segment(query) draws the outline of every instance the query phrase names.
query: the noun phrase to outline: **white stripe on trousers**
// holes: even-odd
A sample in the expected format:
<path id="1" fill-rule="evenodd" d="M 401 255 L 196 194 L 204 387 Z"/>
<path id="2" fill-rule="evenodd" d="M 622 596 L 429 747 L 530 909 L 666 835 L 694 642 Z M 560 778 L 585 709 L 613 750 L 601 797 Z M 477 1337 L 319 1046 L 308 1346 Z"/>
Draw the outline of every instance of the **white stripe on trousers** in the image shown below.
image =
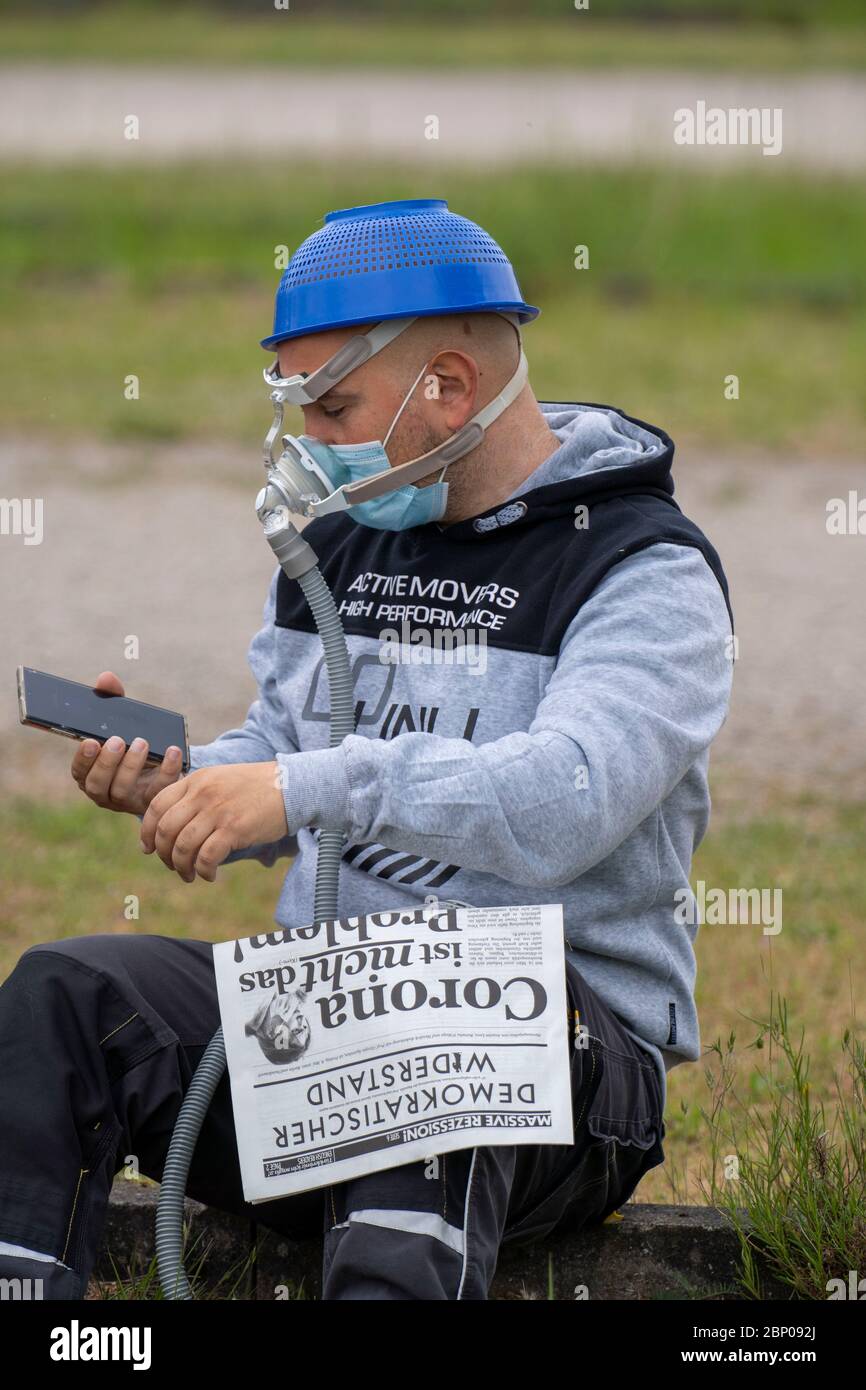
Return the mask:
<path id="1" fill-rule="evenodd" d="M 457 1253 L 462 1255 L 464 1250 L 464 1232 L 433 1213 L 379 1209 L 366 1209 L 351 1212 L 346 1221 L 335 1226 L 331 1230 L 345 1229 L 351 1224 L 364 1224 L 388 1229 L 406 1231 L 416 1234 L 429 1236 L 447 1245 Z"/>
<path id="2" fill-rule="evenodd" d="M 457 1301 L 461 1298 L 467 1270 L 469 1205 L 478 1149 L 474 1148 L 468 1177 L 464 1207 L 463 1244 L 463 1265 L 461 1273 L 461 1278 L 457 1294 Z"/>
<path id="3" fill-rule="evenodd" d="M 66 1270 L 71 1268 L 55 1257 L 20 1246 L 0 1241 L 0 1255 L 7 1255 L 17 1257 L 21 1257 L 40 1262 L 46 1262 L 55 1264 Z"/>

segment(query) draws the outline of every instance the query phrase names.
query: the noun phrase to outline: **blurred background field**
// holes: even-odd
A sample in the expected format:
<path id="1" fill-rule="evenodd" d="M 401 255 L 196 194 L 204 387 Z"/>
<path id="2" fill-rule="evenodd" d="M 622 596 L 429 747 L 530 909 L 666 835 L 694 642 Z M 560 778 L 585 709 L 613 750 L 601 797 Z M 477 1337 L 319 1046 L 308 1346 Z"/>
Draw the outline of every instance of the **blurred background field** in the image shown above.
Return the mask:
<path id="1" fill-rule="evenodd" d="M 250 446 L 262 422 L 259 338 L 267 331 L 277 246 L 296 247 L 329 209 L 399 197 L 438 196 L 491 231 L 518 267 L 523 293 L 543 311 L 525 336 L 538 386 L 548 398 L 615 402 L 641 418 L 667 421 L 676 439 L 706 445 L 752 444 L 800 452 L 833 448 L 854 453 L 866 419 L 866 261 L 866 186 L 861 179 L 812 180 L 773 172 L 699 175 L 638 169 L 559 171 L 531 165 L 501 173 L 385 166 L 317 166 L 291 161 L 291 167 L 209 164 L 160 169 L 6 168 L 0 248 L 0 285 L 8 306 L 0 338 L 7 389 L 6 428 L 153 440 L 211 436 Z M 115 385 L 129 370 L 141 378 L 141 398 L 132 409 Z M 730 371 L 740 375 L 743 390 L 735 404 L 725 398 L 721 383 Z M 589 247 L 589 271 L 574 270 L 575 246 Z"/>
<path id="2" fill-rule="evenodd" d="M 518 70 L 533 67 L 699 66 L 707 69 L 802 70 L 823 65 L 842 70 L 861 68 L 866 57 L 860 0 L 717 0 L 608 0 L 576 16 L 571 0 L 437 0 L 434 6 L 422 0 L 296 0 L 281 11 L 260 0 L 230 0 L 226 3 L 175 4 L 170 0 L 131 0 L 82 6 L 77 0 L 43 0 L 38 14 L 18 0 L 3 0 L 3 50 L 10 58 L 66 61 L 201 62 L 234 66 L 250 63 L 288 66 L 502 67 Z"/>
<path id="3" fill-rule="evenodd" d="M 715 886 L 784 888 L 784 930 L 771 938 L 755 926 L 703 927 L 698 937 L 698 1002 L 704 1046 L 736 1029 L 743 1090 L 759 1114 L 768 1103 L 749 1044 L 772 988 L 788 997 L 794 1029 L 805 1028 L 815 1094 L 831 1102 L 841 1034 L 862 1009 L 866 750 L 863 537 L 827 537 L 825 500 L 866 486 L 862 439 L 866 414 L 866 194 L 861 176 L 800 169 L 783 156 L 732 169 L 715 164 L 629 163 L 429 163 L 421 132 L 414 158 L 301 158 L 305 129 L 284 128 L 270 104 L 260 118 L 275 135 L 269 159 L 206 158 L 138 167 L 134 161 L 6 162 L 0 240 L 1 492 L 45 497 L 45 540 L 39 547 L 2 537 L 0 635 L 6 682 L 0 767 L 0 976 L 29 944 L 88 931 L 143 931 L 222 939 L 268 928 L 286 864 L 227 866 L 213 885 L 186 885 L 137 851 L 136 823 L 86 804 L 67 776 L 70 745 L 18 727 L 11 689 L 19 661 L 85 681 L 114 668 L 137 696 L 186 710 L 197 742 L 240 722 L 255 692 L 243 658 L 259 620 L 271 563 L 252 513 L 268 411 L 258 341 L 270 327 L 276 247 L 294 249 L 330 209 L 398 197 L 439 197 L 489 229 L 513 260 L 526 298 L 543 312 L 525 334 L 534 387 L 541 399 L 607 402 L 665 428 L 677 442 L 677 495 L 718 547 L 729 574 L 741 646 L 731 715 L 713 753 L 714 818 L 691 875 Z M 482 73 L 516 89 L 530 74 L 608 74 L 620 87 L 667 69 L 721 79 L 832 76 L 862 95 L 866 23 L 854 2 L 613 0 L 581 14 L 565 3 L 403 3 L 176 6 L 145 0 L 136 5 L 0 5 L 0 51 L 20 82 L 30 70 L 99 72 L 194 67 L 218 84 L 252 67 L 320 77 L 321 93 L 308 121 L 324 121 L 342 74 L 380 71 Z M 702 1064 L 675 1069 L 669 1079 L 667 1162 L 638 1188 L 639 1200 L 701 1200 L 696 1178 L 708 1155 Z M 133 668 L 121 656 L 126 633 L 140 635 L 143 655 Z M 574 269 L 575 246 L 589 246 L 590 270 Z M 127 374 L 139 376 L 140 400 L 124 399 Z M 739 400 L 724 397 L 729 373 L 740 377 Z M 138 920 L 123 916 L 129 894 L 141 899 Z"/>

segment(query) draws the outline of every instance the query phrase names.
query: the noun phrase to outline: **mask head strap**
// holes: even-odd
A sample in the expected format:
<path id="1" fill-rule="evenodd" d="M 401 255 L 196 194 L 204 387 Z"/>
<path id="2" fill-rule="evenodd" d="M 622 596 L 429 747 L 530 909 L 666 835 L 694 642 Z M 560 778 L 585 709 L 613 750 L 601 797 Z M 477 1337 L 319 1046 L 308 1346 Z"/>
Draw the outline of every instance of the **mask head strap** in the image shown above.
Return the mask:
<path id="1" fill-rule="evenodd" d="M 266 469 L 274 466 L 273 447 L 282 427 L 285 404 L 302 405 L 313 404 L 337 383 L 380 351 L 415 321 L 414 316 L 383 321 L 375 325 L 368 333 L 355 335 L 344 344 L 319 368 L 311 374 L 301 373 L 288 377 L 279 376 L 278 361 L 262 371 L 275 409 L 274 421 L 264 441 L 264 460 Z"/>
<path id="2" fill-rule="evenodd" d="M 285 378 L 280 376 L 277 362 L 263 371 L 264 380 L 271 388 L 271 398 L 295 405 L 312 404 L 352 371 L 374 356 L 415 321 L 414 316 L 383 321 L 375 325 L 368 333 L 355 335 L 339 348 L 322 366 L 312 373 L 301 373 Z"/>

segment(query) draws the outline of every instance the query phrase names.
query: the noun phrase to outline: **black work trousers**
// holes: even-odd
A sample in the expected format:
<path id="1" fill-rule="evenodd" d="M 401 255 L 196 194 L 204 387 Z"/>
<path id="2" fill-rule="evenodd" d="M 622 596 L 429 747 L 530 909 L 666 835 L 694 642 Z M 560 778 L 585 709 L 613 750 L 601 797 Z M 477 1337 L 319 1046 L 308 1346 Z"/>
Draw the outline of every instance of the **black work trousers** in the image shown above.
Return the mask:
<path id="1" fill-rule="evenodd" d="M 27 949 L 0 990 L 0 1278 L 41 1278 L 43 1298 L 82 1299 L 101 1244 L 112 1180 L 132 1155 L 140 1172 L 159 1181 L 177 1112 L 198 1062 L 220 1022 L 210 943 L 143 934 L 95 934 L 46 943 Z M 553 1231 L 596 1225 L 628 1199 L 645 1172 L 664 1161 L 660 1082 L 651 1057 L 625 1031 L 621 1022 L 568 961 L 566 993 L 585 1030 L 583 1040 L 571 1030 L 570 1055 L 574 1118 L 574 1144 L 469 1148 L 255 1206 L 243 1200 L 228 1077 L 223 1075 L 201 1132 L 188 1180 L 187 1194 L 217 1209 L 246 1214 L 265 1227 L 295 1239 L 324 1234 L 323 1298 L 333 1300 L 486 1300 L 502 1243 L 542 1239 Z"/>

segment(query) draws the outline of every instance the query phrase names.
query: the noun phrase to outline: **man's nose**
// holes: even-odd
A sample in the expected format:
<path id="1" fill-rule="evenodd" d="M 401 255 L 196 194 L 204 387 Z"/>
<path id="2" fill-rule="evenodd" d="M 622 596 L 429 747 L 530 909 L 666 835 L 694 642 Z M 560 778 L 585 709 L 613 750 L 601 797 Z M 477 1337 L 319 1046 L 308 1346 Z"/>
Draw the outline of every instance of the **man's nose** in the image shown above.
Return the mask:
<path id="1" fill-rule="evenodd" d="M 330 425 L 319 416 L 318 421 L 312 413 L 312 407 L 302 407 L 304 419 L 304 434 L 327 445 L 338 443 L 335 425 Z"/>

